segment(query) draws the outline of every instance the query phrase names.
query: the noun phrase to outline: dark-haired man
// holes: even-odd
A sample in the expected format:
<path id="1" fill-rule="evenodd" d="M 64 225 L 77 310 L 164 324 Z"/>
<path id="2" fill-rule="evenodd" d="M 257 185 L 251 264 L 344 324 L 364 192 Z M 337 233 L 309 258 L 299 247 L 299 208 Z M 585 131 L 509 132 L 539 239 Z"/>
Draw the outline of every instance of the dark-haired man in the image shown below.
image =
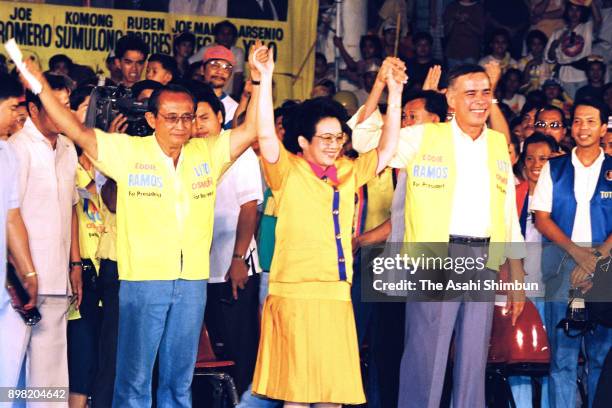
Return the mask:
<path id="1" fill-rule="evenodd" d="M 205 302 L 216 185 L 223 166 L 243 153 L 255 139 L 254 122 L 259 92 L 256 86 L 253 92 L 253 104 L 247 112 L 247 122 L 242 126 L 214 137 L 202 139 L 191 139 L 196 104 L 193 95 L 183 87 L 171 85 L 156 90 L 150 98 L 146 121 L 156 131 L 151 137 L 131 138 L 84 127 L 53 95 L 44 77 L 33 68 L 34 74 L 44 85 L 40 97 L 50 116 L 62 132 L 77 143 L 94 162 L 95 166 L 117 182 L 117 258 L 121 283 L 119 295 L 119 325 L 115 389 L 112 406 L 123 407 L 151 406 L 151 378 L 155 357 L 159 353 L 159 382 L 156 402 L 160 406 L 191 407 L 191 381 L 195 363 Z"/>
<path id="2" fill-rule="evenodd" d="M 232 76 L 229 78 L 224 86 L 224 91 L 231 95 L 238 95 L 242 87 L 244 79 L 243 73 L 244 73 L 245 54 L 242 48 L 236 47 L 236 43 L 238 36 L 238 30 L 236 26 L 227 19 L 216 24 L 213 29 L 214 43 L 203 47 L 189 59 L 190 63 L 203 61 L 205 52 L 210 48 L 219 45 L 223 46 L 231 51 L 234 56 L 235 62 L 233 65 Z"/>
<path id="3" fill-rule="evenodd" d="M 537 111 L 535 118 L 534 127 L 536 131 L 543 133 L 554 138 L 561 148 L 561 146 L 565 145 L 566 128 L 564 111 L 553 105 L 547 105 Z"/>
<path id="4" fill-rule="evenodd" d="M 204 82 L 212 87 L 214 92 L 224 105 L 225 113 L 225 118 L 224 129 L 231 128 L 232 119 L 239 104 L 223 90 L 227 82 L 231 78 L 236 60 L 233 53 L 227 48 L 220 45 L 216 45 L 207 49 L 204 53 L 202 62 L 203 64 L 203 72 Z"/>
<path id="5" fill-rule="evenodd" d="M 0 81 L 3 85 L 0 90 L 0 140 L 6 140 L 18 117 L 19 98 L 23 95 L 23 89 L 15 78 L 10 76 L 7 74 L 0 74 Z"/>
<path id="6" fill-rule="evenodd" d="M 18 368 L 15 367 L 15 343 L 14 334 L 5 323 L 12 318 L 15 313 L 9 302 L 8 293 L 5 289 L 7 249 L 12 256 L 19 278 L 30 295 L 31 300 L 25 309 L 30 309 L 37 304 L 38 283 L 37 274 L 31 258 L 27 233 L 19 207 L 19 172 L 17 158 L 10 144 L 0 138 L 0 309 L 0 321 L 3 325 L 0 334 L 0 386 L 5 387 L 15 386 L 17 382 Z M 10 127 L 15 118 L 18 99 L 24 91 L 16 79 L 6 74 L 0 74 L 0 81 L 3 85 L 0 89 L 0 130 L 4 131 Z"/>
<path id="7" fill-rule="evenodd" d="M 119 84 L 129 88 L 141 79 L 142 73 L 149 51 L 149 47 L 141 38 L 134 34 L 129 34 L 118 39 L 115 49 L 115 65 L 121 72 L 122 78 Z"/>
<path id="8" fill-rule="evenodd" d="M 588 367 L 587 392 L 590 402 L 594 396 L 600 372 L 607 353 L 612 345 L 612 330 L 599 325 L 583 335 L 568 336 L 558 324 L 566 315 L 569 288 L 589 289 L 596 262 L 600 256 L 607 256 L 612 246 L 612 199 L 608 198 L 612 187 L 612 158 L 604 153 L 600 146 L 601 137 L 606 134 L 608 109 L 601 102 L 583 100 L 574 106 L 572 116 L 571 133 L 576 145 L 571 154 L 552 159 L 542 168 L 534 194 L 532 207 L 535 211 L 536 226 L 548 242 L 554 243 L 543 248 L 542 276 L 546 285 L 546 326 L 551 349 L 549 399 L 551 407 L 567 407 L 575 405 L 578 359 L 583 338 L 585 346 Z"/>
<path id="9" fill-rule="evenodd" d="M 405 128 L 400 134 L 399 149 L 389 165 L 407 169 L 404 242 L 409 243 L 409 252 L 420 243 L 434 242 L 448 243 L 451 258 L 465 250 L 466 244 L 478 244 L 474 257 L 483 256 L 488 260 L 486 268 L 479 271 L 480 277 L 493 276 L 507 256 L 510 260 L 511 280 L 522 282 L 524 273 L 520 259 L 526 255 L 516 212 L 513 172 L 509 160 L 506 138 L 503 134 L 488 129 L 486 123 L 493 99 L 490 80 L 483 67 L 475 65 L 462 65 L 449 72 L 448 106 L 454 109 L 455 117 L 450 123 L 430 124 Z M 489 335 L 493 312 L 493 302 L 475 302 L 461 297 L 453 301 L 407 303 L 406 313 L 406 341 L 401 365 L 399 407 L 438 407 L 440 403 L 451 337 L 455 330 L 455 350 L 453 384 L 453 404 L 463 407 L 485 407 L 484 385 Z M 508 304 L 514 322 L 522 311 L 524 291 L 509 291 Z M 368 118 L 355 129 L 370 127 Z M 502 249 L 502 243 L 519 242 Z M 365 145 L 376 144 L 375 140 L 364 140 Z M 439 172 L 421 171 L 428 168 L 439 169 Z"/>
<path id="10" fill-rule="evenodd" d="M 257 248 L 254 235 L 257 223 L 257 206 L 263 199 L 259 162 L 253 150 L 249 148 L 234 162 L 224 174 L 217 187 L 215 203 L 213 236 L 210 254 L 210 275 L 207 290 L 207 304 L 205 316 L 206 326 L 213 344 L 221 344 L 222 358 L 236 362 L 233 375 L 239 395 L 243 393 L 253 378 L 253 372 L 257 354 L 258 324 L 258 294 L 260 269 Z M 210 87 L 204 84 L 194 92 L 197 102 L 195 129 L 195 137 L 213 137 L 221 132 L 224 121 L 223 106 Z"/>
<path id="11" fill-rule="evenodd" d="M 442 62 L 435 59 L 432 56 L 433 37 L 429 33 L 423 32 L 418 32 L 413 38 L 413 42 L 415 46 L 415 56 L 407 61 L 407 71 L 411 83 L 419 84 L 419 88 L 421 88 L 430 68 L 436 65 L 442 66 Z"/>
<path id="12" fill-rule="evenodd" d="M 69 296 L 74 293 L 77 308 L 80 303 L 82 286 L 81 281 L 82 266 L 80 261 L 75 204 L 79 201 L 75 186 L 77 156 L 73 143 L 62 134 L 37 96 L 27 90 L 26 101 L 30 116 L 21 130 L 12 135 L 9 141 L 18 159 L 19 173 L 18 181 L 20 210 L 28 233 L 32 258 L 38 277 L 38 304 L 43 320 L 34 327 L 26 326 L 16 312 L 4 314 L 0 325 L 11 334 L 12 342 L 6 346 L 8 354 L 1 364 L 8 369 L 5 377 L 8 383 L 2 386 L 16 386 L 24 359 L 27 366 L 25 382 L 27 387 L 68 387 L 67 338 L 67 310 L 70 302 Z M 64 109 L 69 109 L 69 90 L 63 77 L 47 74 L 45 80 L 48 94 Z"/>
<path id="13" fill-rule="evenodd" d="M 603 86 L 605 85 L 606 71 L 606 65 L 602 56 L 593 55 L 588 57 L 586 73 L 588 84 L 579 89 L 576 93 L 575 100 L 579 101 L 586 98 L 590 98 L 601 99 L 603 96 Z"/>

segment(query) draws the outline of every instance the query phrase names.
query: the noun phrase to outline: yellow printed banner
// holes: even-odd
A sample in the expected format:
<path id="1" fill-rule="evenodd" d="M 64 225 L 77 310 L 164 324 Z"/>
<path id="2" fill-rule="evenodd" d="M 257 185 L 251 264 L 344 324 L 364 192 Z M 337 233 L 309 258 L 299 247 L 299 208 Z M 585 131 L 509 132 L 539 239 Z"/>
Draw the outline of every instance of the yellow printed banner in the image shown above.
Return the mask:
<path id="1" fill-rule="evenodd" d="M 0 1 L 0 43 L 14 37 L 26 55 L 33 55 L 38 59 L 43 69 L 47 69 L 48 59 L 55 54 L 65 54 L 78 64 L 90 66 L 96 71 L 104 71 L 106 58 L 119 38 L 131 32 L 138 34 L 147 42 L 152 53 L 172 54 L 172 44 L 175 34 L 185 31 L 192 31 L 196 37 L 196 50 L 214 41 L 212 33 L 215 24 L 227 18 L 221 17 L 197 16 L 181 16 L 168 13 L 62 6 Z M 316 39 L 316 24 L 318 8 L 318 0 L 289 1 L 287 21 L 252 20 L 229 18 L 237 27 L 239 35 L 236 46 L 244 49 L 247 56 L 249 47 L 259 38 L 267 46 L 274 48 L 276 57 L 275 80 L 275 98 L 277 104 L 286 99 L 303 99 L 308 97 L 314 77 L 314 43 Z"/>

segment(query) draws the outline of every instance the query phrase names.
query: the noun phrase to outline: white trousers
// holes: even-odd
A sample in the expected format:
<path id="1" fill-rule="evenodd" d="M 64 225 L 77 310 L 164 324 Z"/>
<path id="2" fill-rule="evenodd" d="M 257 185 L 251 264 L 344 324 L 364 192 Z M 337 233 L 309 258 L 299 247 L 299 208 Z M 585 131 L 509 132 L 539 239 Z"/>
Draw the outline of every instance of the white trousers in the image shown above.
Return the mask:
<path id="1" fill-rule="evenodd" d="M 69 298 L 65 296 L 51 296 L 39 295 L 37 305 L 42 317 L 41 321 L 33 327 L 26 326 L 21 318 L 7 302 L 0 306 L 0 387 L 18 387 L 21 369 L 25 359 L 25 387 L 66 387 L 66 398 L 68 394 L 67 388 L 69 384 L 67 356 L 67 311 L 69 304 Z M 28 403 L 27 406 L 41 407 L 69 407 L 67 402 L 45 402 Z M 24 406 L 20 405 L 0 402 L 0 407 Z"/>

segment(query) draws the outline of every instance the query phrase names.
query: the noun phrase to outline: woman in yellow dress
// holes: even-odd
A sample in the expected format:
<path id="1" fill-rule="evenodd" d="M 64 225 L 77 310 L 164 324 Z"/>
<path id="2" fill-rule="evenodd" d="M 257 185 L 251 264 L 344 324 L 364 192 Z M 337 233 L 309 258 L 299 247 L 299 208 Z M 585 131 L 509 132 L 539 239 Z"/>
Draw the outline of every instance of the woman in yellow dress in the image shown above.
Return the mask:
<path id="1" fill-rule="evenodd" d="M 275 249 L 270 272 L 269 294 L 264 305 L 258 356 L 253 385 L 253 393 L 285 402 L 285 406 L 297 407 L 312 404 L 331 406 L 342 404 L 360 404 L 365 402 L 360 370 L 355 324 L 350 295 L 352 276 L 351 232 L 356 190 L 384 169 L 396 150 L 401 118 L 401 91 L 406 78 L 404 65 L 398 60 L 386 65 L 386 82 L 389 89 L 388 110 L 383 134 L 378 147 L 353 161 L 339 156 L 347 139 L 342 127 L 347 116 L 336 102 L 320 98 L 306 101 L 297 107 L 284 139 L 294 140 L 295 150 L 292 154 L 280 143 L 275 134 L 272 106 L 271 86 L 273 66 L 272 52 L 268 51 L 267 58 L 253 57 L 250 62 L 261 74 L 260 93 L 263 102 L 258 111 L 258 139 L 264 166 L 264 174 L 278 206 Z"/>

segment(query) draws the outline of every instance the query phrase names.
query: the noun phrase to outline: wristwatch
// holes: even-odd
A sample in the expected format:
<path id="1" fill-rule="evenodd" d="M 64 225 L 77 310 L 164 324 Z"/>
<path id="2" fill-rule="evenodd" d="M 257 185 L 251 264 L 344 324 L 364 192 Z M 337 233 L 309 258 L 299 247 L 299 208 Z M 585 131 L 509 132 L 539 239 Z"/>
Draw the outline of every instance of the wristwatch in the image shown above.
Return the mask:
<path id="1" fill-rule="evenodd" d="M 71 261 L 69 264 L 70 268 L 77 266 L 82 268 L 83 267 L 83 263 L 80 261 Z"/>

